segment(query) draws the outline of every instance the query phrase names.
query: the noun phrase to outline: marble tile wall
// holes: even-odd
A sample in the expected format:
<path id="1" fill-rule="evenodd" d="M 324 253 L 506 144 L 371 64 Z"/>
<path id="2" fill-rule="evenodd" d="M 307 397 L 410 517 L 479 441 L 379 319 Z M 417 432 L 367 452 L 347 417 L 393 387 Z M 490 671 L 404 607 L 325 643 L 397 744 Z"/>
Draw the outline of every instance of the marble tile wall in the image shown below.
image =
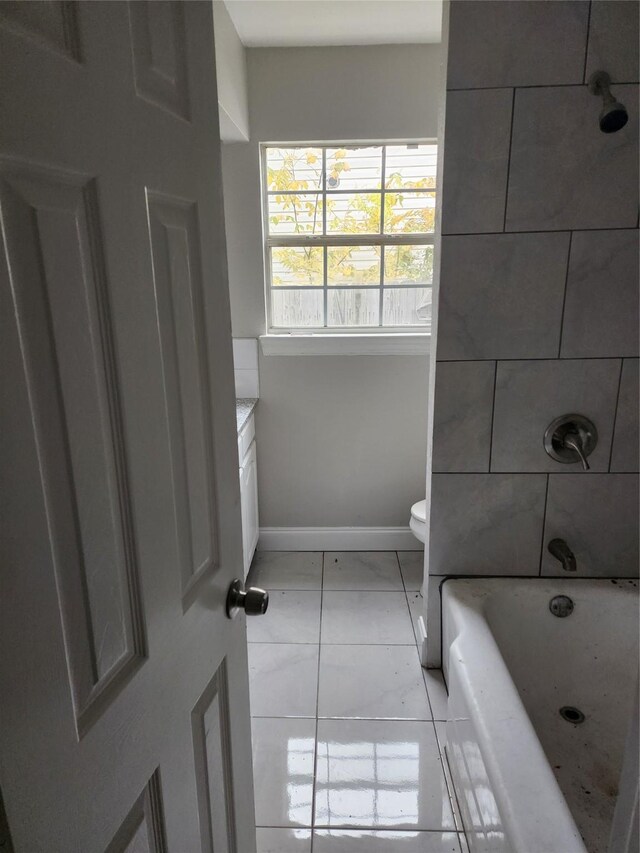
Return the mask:
<path id="1" fill-rule="evenodd" d="M 442 241 L 434 413 L 430 556 L 431 592 L 446 575 L 559 575 L 564 572 L 544 547 L 549 539 L 561 535 L 576 553 L 579 577 L 638 576 L 638 80 L 638 4 L 621 0 L 504 3 L 499 0 L 451 0 L 442 201 Z M 579 411 L 594 420 L 600 437 L 589 472 L 553 461 L 543 450 L 543 431 L 556 416 Z M 616 134 L 603 134 L 597 123 L 602 103 L 588 92 L 585 80 L 597 68 L 611 73 L 614 94 L 629 110 L 629 124 Z"/>

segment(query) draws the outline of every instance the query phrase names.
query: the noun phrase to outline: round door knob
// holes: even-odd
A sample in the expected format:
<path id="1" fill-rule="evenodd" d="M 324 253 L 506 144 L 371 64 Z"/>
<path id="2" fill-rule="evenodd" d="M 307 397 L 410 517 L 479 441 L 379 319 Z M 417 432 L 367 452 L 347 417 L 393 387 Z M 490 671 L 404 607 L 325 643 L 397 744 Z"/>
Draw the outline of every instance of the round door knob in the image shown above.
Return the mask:
<path id="1" fill-rule="evenodd" d="M 269 600 L 269 595 L 267 591 L 256 587 L 251 587 L 245 589 L 244 584 L 240 579 L 236 579 L 230 584 L 226 602 L 226 611 L 228 618 L 234 618 L 240 609 L 244 609 L 246 616 L 263 615 L 267 611 Z"/>

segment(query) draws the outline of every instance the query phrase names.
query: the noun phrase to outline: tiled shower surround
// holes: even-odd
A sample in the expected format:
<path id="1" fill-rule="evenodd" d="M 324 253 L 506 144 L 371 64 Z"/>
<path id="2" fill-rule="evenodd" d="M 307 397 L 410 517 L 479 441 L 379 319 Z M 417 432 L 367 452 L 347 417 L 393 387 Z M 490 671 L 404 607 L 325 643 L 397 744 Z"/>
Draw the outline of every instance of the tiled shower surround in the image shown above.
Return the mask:
<path id="1" fill-rule="evenodd" d="M 439 662 L 438 587 L 444 575 L 564 575 L 562 568 L 545 549 L 550 538 L 563 537 L 577 556 L 577 577 L 638 576 L 638 3 L 610 0 L 587 2 L 450 2 L 442 208 L 442 239 L 436 360 L 429 566 L 429 663 Z M 600 438 L 588 471 L 553 461 L 543 449 L 544 430 L 558 415 L 582 413 L 594 421 Z M 602 134 L 597 121 L 602 104 L 584 84 L 597 68 L 610 73 L 614 95 L 628 107 L 629 123 L 616 134 Z"/>

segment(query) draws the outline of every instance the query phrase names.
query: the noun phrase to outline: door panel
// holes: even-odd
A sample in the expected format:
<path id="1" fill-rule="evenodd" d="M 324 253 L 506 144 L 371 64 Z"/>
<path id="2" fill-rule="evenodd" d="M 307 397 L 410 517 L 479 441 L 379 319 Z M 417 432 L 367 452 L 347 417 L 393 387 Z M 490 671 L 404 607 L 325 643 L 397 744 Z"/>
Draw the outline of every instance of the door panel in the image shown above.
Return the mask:
<path id="1" fill-rule="evenodd" d="M 228 853 L 236 849 L 235 838 L 235 820 L 233 799 L 226 794 L 231 790 L 231 772 L 232 764 L 229 749 L 229 708 L 226 661 L 223 662 L 195 706 L 192 715 L 193 739 L 196 768 L 202 849 L 203 853 Z M 222 786 L 216 782 L 225 778 L 226 784 Z"/>
<path id="2" fill-rule="evenodd" d="M 213 480 L 208 366 L 206 360 L 202 286 L 197 206 L 184 201 L 148 194 L 148 212 L 154 282 L 163 361 L 166 406 L 171 436 L 171 453 L 174 484 L 176 528 L 179 545 L 183 596 L 188 595 L 193 586 L 215 567 L 216 560 L 215 509 L 213 505 Z"/>
<path id="3" fill-rule="evenodd" d="M 116 376 L 114 372 L 111 320 L 101 254 L 95 185 L 69 174 L 23 169 L 6 162 L 1 170 L 0 201 L 3 211 L 5 250 L 10 266 L 35 427 L 63 627 L 78 731 L 95 701 L 126 676 L 145 652 L 137 568 Z"/>
<path id="4" fill-rule="evenodd" d="M 166 3 L 158 4 L 152 0 L 140 0 L 129 5 L 136 92 L 141 97 L 177 116 L 190 121 L 188 84 L 188 74 L 183 3 Z"/>
<path id="5" fill-rule="evenodd" d="M 0 4 L 0 71 L 3 81 L 3 121 L 0 127 L 0 376 L 3 405 L 0 474 L 3 483 L 0 618 L 0 785 L 15 849 L 31 853 L 130 851 L 252 851 L 254 843 L 246 642 L 242 618 L 227 621 L 223 607 L 229 582 L 243 572 L 232 359 L 224 238 L 211 3 L 79 3 Z"/>
<path id="6" fill-rule="evenodd" d="M 76 61 L 81 61 L 77 12 L 77 3 L 54 0 L 46 4 L 41 2 L 27 3 L 14 0 L 2 4 L 1 14 L 9 26 L 14 27 L 16 31 L 67 57 Z"/>
<path id="7" fill-rule="evenodd" d="M 116 835 L 108 847 L 106 853 L 167 853 L 167 849 L 159 772 L 156 770 L 130 811 Z"/>

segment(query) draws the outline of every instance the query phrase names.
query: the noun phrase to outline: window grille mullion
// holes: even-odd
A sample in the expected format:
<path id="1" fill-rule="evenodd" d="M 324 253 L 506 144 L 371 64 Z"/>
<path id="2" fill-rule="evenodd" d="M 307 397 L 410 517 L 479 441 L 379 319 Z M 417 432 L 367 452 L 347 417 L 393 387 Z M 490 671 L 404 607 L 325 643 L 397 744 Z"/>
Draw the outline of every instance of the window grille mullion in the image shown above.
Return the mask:
<path id="1" fill-rule="evenodd" d="M 323 245 L 323 326 L 326 328 L 328 324 L 328 246 L 326 242 Z M 326 187 L 327 183 L 326 164 L 326 147 L 322 147 L 322 193 L 323 237 L 326 238 L 327 230 L 327 206 Z"/>
<path id="2" fill-rule="evenodd" d="M 385 227 L 385 209 L 386 187 L 386 146 L 383 146 L 381 157 L 381 193 L 380 202 L 381 206 L 380 213 L 380 231 L 381 239 L 384 235 Z M 380 281 L 379 304 L 379 320 L 378 324 L 381 328 L 383 324 L 384 278 L 384 264 L 385 252 L 384 243 L 380 244 Z"/>

